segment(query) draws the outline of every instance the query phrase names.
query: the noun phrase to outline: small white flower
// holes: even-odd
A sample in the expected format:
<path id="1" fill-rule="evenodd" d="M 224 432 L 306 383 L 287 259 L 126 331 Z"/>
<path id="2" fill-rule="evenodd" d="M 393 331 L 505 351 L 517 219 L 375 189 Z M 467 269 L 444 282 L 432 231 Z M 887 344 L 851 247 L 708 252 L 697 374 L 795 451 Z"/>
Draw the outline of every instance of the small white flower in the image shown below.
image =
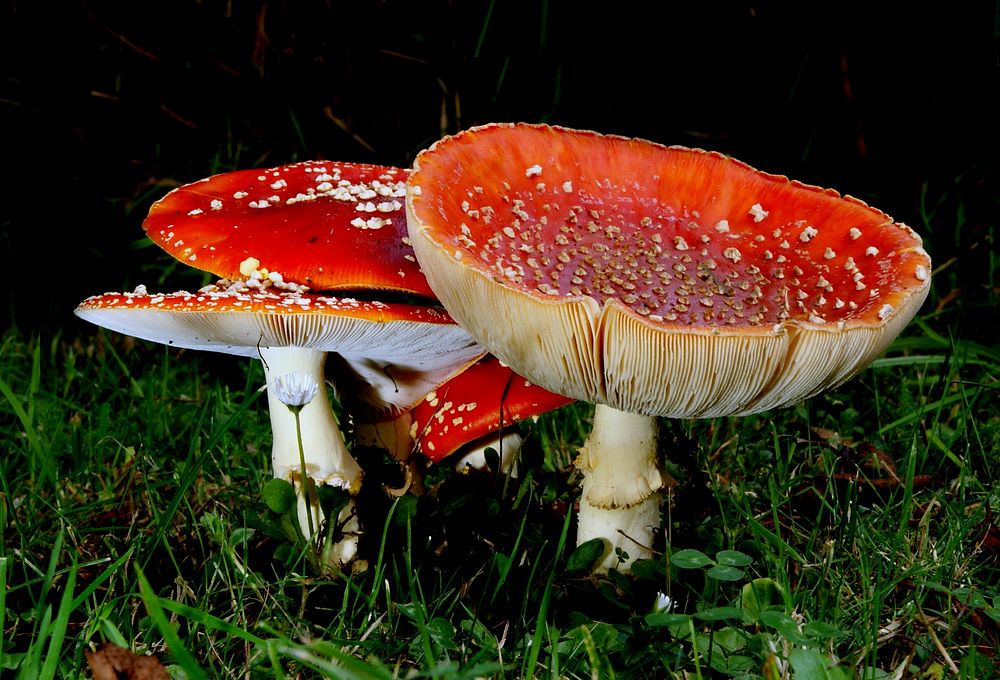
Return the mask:
<path id="1" fill-rule="evenodd" d="M 316 396 L 319 386 L 315 378 L 310 375 L 302 373 L 290 373 L 274 379 L 271 388 L 278 399 L 289 408 L 295 408 L 299 409 L 310 403 Z"/>
<path id="2" fill-rule="evenodd" d="M 653 612 L 658 613 L 662 613 L 669 612 L 672 608 L 674 603 L 670 597 L 662 592 L 658 592 L 653 605 Z"/>

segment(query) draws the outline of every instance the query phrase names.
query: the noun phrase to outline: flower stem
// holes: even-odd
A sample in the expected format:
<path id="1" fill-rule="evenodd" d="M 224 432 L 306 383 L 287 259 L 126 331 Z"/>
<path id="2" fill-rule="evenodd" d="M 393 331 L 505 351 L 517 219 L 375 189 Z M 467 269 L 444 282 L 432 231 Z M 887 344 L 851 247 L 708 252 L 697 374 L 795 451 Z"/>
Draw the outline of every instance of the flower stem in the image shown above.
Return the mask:
<path id="1" fill-rule="evenodd" d="M 300 462 L 300 468 L 301 474 L 300 483 L 305 502 L 308 530 L 308 535 L 312 540 L 315 536 L 313 521 L 313 515 L 311 508 L 310 479 L 307 474 L 301 428 L 300 415 L 301 407 L 289 407 L 293 412 L 295 420 L 296 432 Z"/>

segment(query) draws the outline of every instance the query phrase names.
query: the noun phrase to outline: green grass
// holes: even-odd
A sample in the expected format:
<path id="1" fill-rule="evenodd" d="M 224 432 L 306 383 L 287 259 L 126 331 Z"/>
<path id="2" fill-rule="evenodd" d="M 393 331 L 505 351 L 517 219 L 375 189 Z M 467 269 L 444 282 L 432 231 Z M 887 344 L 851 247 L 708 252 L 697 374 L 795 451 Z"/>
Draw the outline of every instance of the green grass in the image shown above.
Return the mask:
<path id="1" fill-rule="evenodd" d="M 638 564 L 635 577 L 588 578 L 572 548 L 574 476 L 569 463 L 586 430 L 589 408 L 576 404 L 525 427 L 529 437 L 520 478 L 460 477 L 441 467 L 427 469 L 428 495 L 389 500 L 372 471 L 359 504 L 365 514 L 367 572 L 321 577 L 272 528 L 261 492 L 269 476 L 268 424 L 258 388 L 264 378 L 255 363 L 178 353 L 101 333 L 78 338 L 24 338 L 12 331 L 3 340 L 0 421 L 7 450 L 2 462 L 0 612 L 4 633 L 0 667 L 23 678 L 85 678 L 83 650 L 106 640 L 159 656 L 177 677 L 766 677 L 904 677 L 938 670 L 971 678 L 998 672 L 996 652 L 1000 634 L 1000 533 L 992 511 L 1000 502 L 996 465 L 1000 442 L 996 349 L 970 342 L 947 342 L 918 323 L 886 358 L 841 389 L 787 410 L 747 418 L 663 423 L 663 443 L 675 478 L 667 524 L 675 556 Z M 370 471 L 387 468 L 376 451 L 360 450 L 359 459 Z M 654 611 L 657 592 L 669 595 L 673 609 Z"/>
<path id="2" fill-rule="evenodd" d="M 100 331 L 27 338 L 12 329 L 0 341 L 0 624 L 0 675 L 32 679 L 89 677 L 83 652 L 108 641 L 159 657 L 176 678 L 321 678 L 597 678 L 816 678 L 989 677 L 1000 673 L 1000 528 L 994 514 L 1000 503 L 1000 352 L 992 338 L 963 336 L 962 313 L 997 313 L 997 290 L 986 286 L 962 305 L 946 298 L 960 263 L 944 264 L 927 308 L 882 360 L 843 387 L 791 408 L 746 418 L 662 423 L 662 443 L 674 479 L 665 523 L 670 547 L 651 561 L 636 563 L 634 576 L 589 577 L 586 548 L 575 550 L 573 505 L 579 481 L 570 464 L 589 427 L 590 408 L 577 403 L 522 426 L 527 436 L 519 477 L 456 475 L 443 466 L 425 469 L 425 495 L 391 498 L 380 489 L 400 473 L 382 452 L 356 448 L 368 476 L 358 503 L 366 528 L 362 548 L 366 571 L 320 575 L 285 533 L 262 493 L 269 479 L 269 425 L 260 388 L 264 374 L 255 362 L 165 349 Z"/>

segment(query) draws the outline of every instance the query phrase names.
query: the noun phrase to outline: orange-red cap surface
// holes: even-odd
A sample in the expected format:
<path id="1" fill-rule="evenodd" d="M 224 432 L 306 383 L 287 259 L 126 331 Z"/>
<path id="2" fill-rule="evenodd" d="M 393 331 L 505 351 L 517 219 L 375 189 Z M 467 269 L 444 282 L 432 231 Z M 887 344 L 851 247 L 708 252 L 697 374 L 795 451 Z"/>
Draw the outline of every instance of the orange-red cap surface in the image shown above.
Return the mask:
<path id="1" fill-rule="evenodd" d="M 248 277 L 247 267 L 279 273 L 284 279 L 317 290 L 382 289 L 432 296 L 407 239 L 403 205 L 407 170 L 393 167 L 326 161 L 310 161 L 266 169 L 241 170 L 217 175 L 175 189 L 153 205 L 143 227 L 150 238 L 181 262 L 231 280 Z"/>

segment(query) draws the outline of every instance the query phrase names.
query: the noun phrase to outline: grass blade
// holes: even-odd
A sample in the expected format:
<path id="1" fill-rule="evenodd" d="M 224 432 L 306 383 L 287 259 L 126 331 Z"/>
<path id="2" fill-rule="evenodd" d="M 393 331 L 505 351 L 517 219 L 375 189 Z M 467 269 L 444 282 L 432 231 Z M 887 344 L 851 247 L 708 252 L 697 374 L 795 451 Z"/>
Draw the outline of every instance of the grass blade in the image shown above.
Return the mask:
<path id="1" fill-rule="evenodd" d="M 268 641 L 249 632 L 225 620 L 193 607 L 164 598 L 158 596 L 157 600 L 162 608 L 196 622 L 201 625 L 241 639 L 247 642 L 264 647 L 268 645 Z"/>
<path id="2" fill-rule="evenodd" d="M 177 633 L 171 625 L 164 613 L 163 609 L 160 605 L 160 598 L 153 593 L 152 589 L 141 568 L 137 564 L 135 570 L 140 589 L 140 595 L 148 613 L 157 628 L 163 636 L 173 656 L 190 680 L 208 680 L 208 677 L 191 654 L 182 643 Z"/>
<path id="3" fill-rule="evenodd" d="M 529 651 L 525 660 L 523 677 L 535 677 L 535 672 L 543 640 L 543 635 L 546 628 L 548 611 L 551 600 L 553 582 L 559 560 L 565 548 L 569 529 L 573 515 L 571 511 L 567 511 L 551 568 L 547 578 L 541 602 L 539 605 L 534 632 L 530 641 Z"/>
<path id="4" fill-rule="evenodd" d="M 34 454 L 31 458 L 31 477 L 35 478 L 37 469 L 41 470 L 40 479 L 46 482 L 54 482 L 56 478 L 54 462 L 46 452 L 46 450 L 39 438 L 31 417 L 25 409 L 21 401 L 6 382 L 0 377 L 0 392 L 8 402 L 21 423 L 23 431 L 29 443 L 29 447 Z"/>
<path id="5" fill-rule="evenodd" d="M 57 665 L 62 653 L 62 647 L 71 613 L 74 609 L 73 604 L 74 600 L 73 593 L 77 572 L 77 566 L 74 562 L 69 571 L 65 588 L 60 601 L 60 606 L 51 630 L 49 644 L 44 663 L 39 676 L 43 680 L 48 680 L 56 677 Z"/>

